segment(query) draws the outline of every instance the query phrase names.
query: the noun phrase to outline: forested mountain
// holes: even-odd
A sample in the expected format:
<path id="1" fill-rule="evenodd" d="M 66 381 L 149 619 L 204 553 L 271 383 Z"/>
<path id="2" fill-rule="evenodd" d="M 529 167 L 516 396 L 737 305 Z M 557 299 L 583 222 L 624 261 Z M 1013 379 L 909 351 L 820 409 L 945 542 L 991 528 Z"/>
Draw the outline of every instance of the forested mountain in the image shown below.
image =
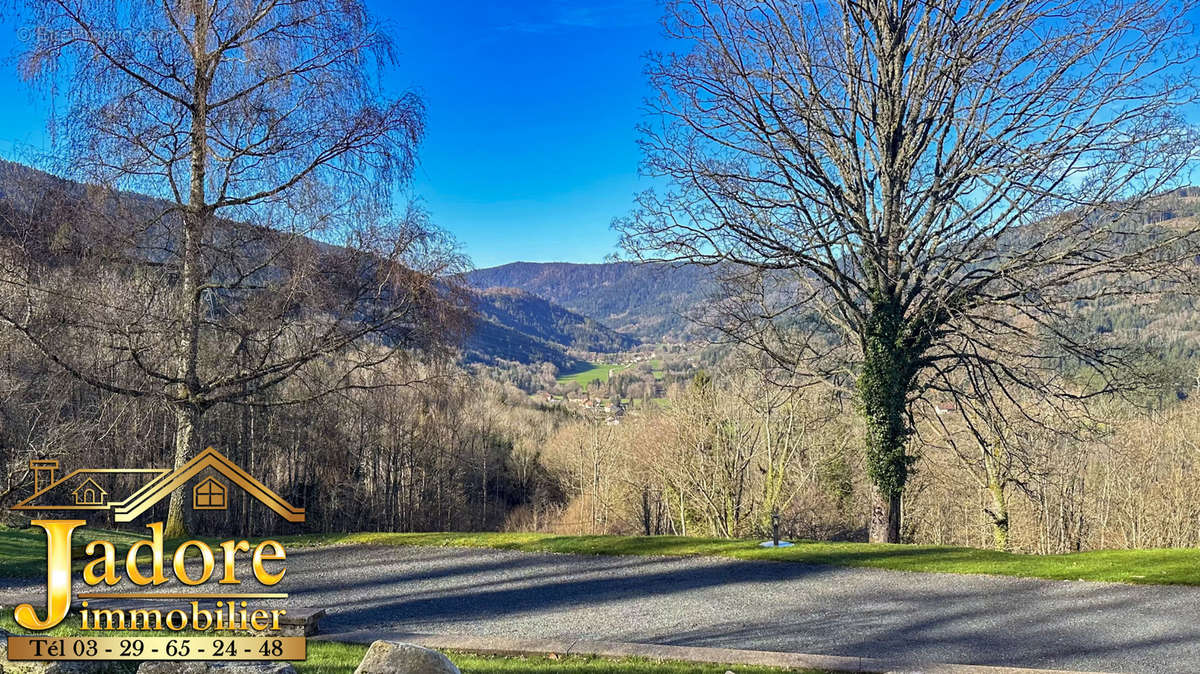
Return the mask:
<path id="1" fill-rule="evenodd" d="M 464 346 L 464 357 L 471 361 L 493 363 L 504 360 L 530 364 L 548 362 L 563 370 L 580 364 L 567 350 L 613 353 L 628 350 L 644 342 L 687 339 L 698 334 L 686 316 L 702 305 L 715 289 L 715 272 L 708 267 L 623 263 L 588 264 L 519 262 L 468 272 L 467 281 L 474 288 L 473 303 L 477 321 Z M 1131 299 L 1111 300 L 1078 306 L 1076 319 L 1084 330 L 1096 333 L 1117 332 L 1149 347 L 1171 366 L 1181 393 L 1195 385 L 1200 351 L 1200 334 L 1196 330 L 1200 307 L 1192 297 L 1180 296 L 1148 303 Z M 39 190 L 54 190 L 83 199 L 88 188 L 17 163 L 0 161 L 0 207 L 22 211 Z M 1147 218 L 1147 225 L 1190 219 L 1200 213 L 1200 195 L 1197 188 L 1185 188 L 1163 196 L 1160 210 Z M 164 204 L 150 197 L 126 194 L 126 201 L 139 202 L 139 208 L 158 209 Z"/>
<path id="2" fill-rule="evenodd" d="M 705 300 L 714 289 L 714 272 L 706 267 L 621 262 L 598 264 L 543 263 L 517 262 L 500 266 L 472 271 L 467 275 L 471 286 L 482 289 L 504 287 L 520 289 L 593 319 L 619 332 L 635 336 L 643 340 L 682 339 L 695 332 L 687 318 L 688 313 Z"/>
<path id="3" fill-rule="evenodd" d="M 562 371 L 580 364 L 565 351 L 571 349 L 604 353 L 621 352 L 635 347 L 641 342 L 632 336 L 618 333 L 595 321 L 523 291 L 510 288 L 495 288 L 477 292 L 475 306 L 478 318 L 475 328 L 464 347 L 468 360 L 491 363 L 501 359 L 524 363 L 551 362 Z"/>
<path id="4" fill-rule="evenodd" d="M 570 311 L 541 298 L 516 290 L 507 289 L 473 293 L 473 305 L 476 321 L 463 347 L 466 360 L 489 363 L 505 360 L 527 363 L 549 362 L 564 370 L 580 363 L 566 354 L 567 349 L 600 352 L 617 352 L 636 347 L 640 341 L 629 335 L 619 334 L 589 318 Z M 26 212 L 41 195 L 52 193 L 67 201 L 87 199 L 88 187 L 18 163 L 0 160 L 0 212 L 12 214 Z M 125 207 L 135 213 L 156 214 L 168 209 L 167 203 L 142 195 L 125 193 L 122 198 Z M 0 240 L 12 234 L 5 225 L 8 217 L 0 217 Z M 223 227 L 235 228 L 245 226 L 227 221 Z M 46 255 L 55 254 L 50 246 Z"/>
<path id="5" fill-rule="evenodd" d="M 699 334 L 686 318 L 689 312 L 702 305 L 713 293 L 716 273 L 709 267 L 625 263 L 588 264 L 519 262 L 469 272 L 468 281 L 476 288 L 516 288 L 538 296 L 593 319 L 614 330 L 650 341 L 685 338 Z M 1200 304 L 1193 295 L 1185 294 L 1152 299 L 1121 297 L 1077 304 L 1073 319 L 1083 335 L 1113 333 L 1125 341 L 1145 348 L 1165 365 L 1164 371 L 1182 397 L 1200 389 Z M 1150 213 L 1140 216 L 1133 231 L 1145 227 L 1172 230 L 1177 222 L 1181 228 L 1200 214 L 1200 188 L 1184 187 L 1160 196 Z"/>
<path id="6" fill-rule="evenodd" d="M 1126 342 L 1146 349 L 1162 366 L 1161 374 L 1176 391 L 1179 399 L 1200 394 L 1200 289 L 1196 281 L 1200 276 L 1200 258 L 1196 258 L 1191 273 L 1192 284 L 1184 286 L 1173 293 L 1162 293 L 1166 283 L 1148 285 L 1146 296 L 1108 297 L 1078 305 L 1074 318 L 1084 334 L 1096 335 L 1110 334 Z M 1132 231 L 1144 228 L 1148 231 L 1158 228 L 1165 232 L 1184 231 L 1194 226 L 1200 215 L 1200 187 L 1191 186 L 1177 189 L 1160 197 L 1151 211 L 1140 217 Z"/>

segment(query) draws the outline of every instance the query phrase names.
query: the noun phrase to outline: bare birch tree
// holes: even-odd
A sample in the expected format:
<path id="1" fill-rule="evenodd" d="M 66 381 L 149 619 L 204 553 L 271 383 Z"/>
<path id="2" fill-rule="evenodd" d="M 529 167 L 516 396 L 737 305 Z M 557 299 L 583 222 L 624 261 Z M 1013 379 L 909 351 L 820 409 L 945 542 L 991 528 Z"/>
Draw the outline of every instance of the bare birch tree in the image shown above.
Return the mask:
<path id="1" fill-rule="evenodd" d="M 780 0 L 671 0 L 664 25 L 686 52 L 650 57 L 651 119 L 644 130 L 645 171 L 670 187 L 642 194 L 635 214 L 617 222 L 626 249 L 639 258 L 721 265 L 748 293 L 724 304 L 721 325 L 729 337 L 762 350 L 784 367 L 853 386 L 866 427 L 867 469 L 874 488 L 870 532 L 872 541 L 898 541 L 901 497 L 913 459 L 907 448 L 913 429 L 911 404 L 963 372 L 994 382 L 991 391 L 1033 390 L 1032 400 L 1059 401 L 1126 388 L 1131 354 L 1073 330 L 1069 314 L 1078 303 L 1163 289 L 1179 278 L 1179 264 L 1193 254 L 1196 231 L 1147 226 L 1132 216 L 1149 198 L 1176 184 L 1196 154 L 1197 136 L 1182 114 L 1196 99 L 1196 42 L 1185 15 L 1195 4 L 1148 0 L 1081 2 L 1061 0 L 873 0 L 820 2 Z M 1062 375 L 1064 363 L 1095 375 L 1086 383 Z"/>
<path id="2" fill-rule="evenodd" d="M 67 372 L 105 391 L 160 399 L 176 412 L 175 467 L 203 446 L 196 427 L 203 413 L 219 404 L 265 404 L 286 380 L 293 400 L 317 398 L 340 388 L 397 385 L 370 373 L 372 367 L 412 348 L 438 348 L 458 315 L 450 274 L 459 266 L 454 247 L 417 209 L 391 206 L 411 174 L 425 116 L 421 102 L 414 94 L 388 95 L 379 77 L 392 62 L 391 46 L 360 2 L 343 0 L 151 1 L 29 0 L 22 13 L 33 38 L 21 62 L 23 76 L 62 100 L 51 122 L 54 137 L 74 176 L 108 188 L 139 192 L 155 199 L 105 188 L 86 194 L 31 190 L 25 247 L 6 260 L 4 280 L 9 289 L 0 316 Z M 182 493 L 170 501 L 167 535 L 184 532 Z M 55 199 L 75 204 L 65 218 L 39 221 Z M 105 346 L 102 357 L 85 357 L 79 342 Z"/>

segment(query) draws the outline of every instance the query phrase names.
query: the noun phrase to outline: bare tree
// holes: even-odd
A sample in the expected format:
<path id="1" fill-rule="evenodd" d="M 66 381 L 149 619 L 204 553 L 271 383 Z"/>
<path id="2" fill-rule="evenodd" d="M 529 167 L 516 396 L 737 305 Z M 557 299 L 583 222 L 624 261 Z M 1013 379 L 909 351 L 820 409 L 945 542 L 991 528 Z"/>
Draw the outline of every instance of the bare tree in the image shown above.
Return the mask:
<path id="1" fill-rule="evenodd" d="M 413 347 L 438 348 L 458 315 L 451 275 L 460 265 L 452 243 L 415 208 L 392 208 L 411 171 L 423 127 L 423 106 L 413 93 L 389 97 L 380 84 L 381 71 L 392 62 L 390 44 L 357 0 L 149 1 L 30 0 L 24 13 L 34 38 L 22 60 L 22 74 L 61 96 L 65 108 L 52 119 L 52 131 L 76 176 L 107 187 L 138 191 L 155 199 L 109 189 L 55 193 L 45 185 L 30 192 L 22 249 L 7 259 L 3 279 L 8 287 L 0 317 L 69 373 L 109 392 L 158 398 L 176 412 L 175 466 L 183 464 L 202 445 L 196 426 L 204 412 L 221 403 L 253 405 L 316 398 L 338 389 L 401 384 L 371 375 L 370 368 Z M 183 496 L 176 492 L 170 503 L 167 534 L 183 533 Z M 72 346 L 82 342 L 105 346 L 104 357 L 88 358 Z M 64 220 L 41 219 L 65 203 L 74 204 Z M 273 396 L 288 381 L 289 400 Z"/>
<path id="2" fill-rule="evenodd" d="M 1152 0 L 840 1 L 674 0 L 668 3 L 666 29 L 689 51 L 650 58 L 652 122 L 644 129 L 645 171 L 671 184 L 667 191 L 643 193 L 635 214 L 617 223 L 625 248 L 639 258 L 721 265 L 747 293 L 724 304 L 721 326 L 732 339 L 753 345 L 789 369 L 853 385 L 866 426 L 867 468 L 874 487 L 870 532 L 873 541 L 898 541 L 900 500 L 913 459 L 908 452 L 913 401 L 965 371 L 995 383 L 991 391 L 1033 390 L 1037 400 L 1062 400 L 1122 389 L 1129 353 L 1075 331 L 1069 313 L 1077 303 L 1164 289 L 1194 249 L 1195 228 L 1155 227 L 1131 217 L 1151 197 L 1174 185 L 1196 154 L 1196 132 L 1183 121 L 1182 109 L 1197 99 L 1195 36 L 1184 17 L 1194 4 Z M 1091 382 L 1062 376 L 1064 363 L 1096 374 Z"/>
<path id="3" fill-rule="evenodd" d="M 1027 415 L 1037 414 L 1038 405 L 1026 405 L 1026 410 L 1015 409 L 1001 393 L 975 390 L 973 384 L 991 385 L 989 381 L 963 383 L 946 402 L 934 404 L 923 416 L 932 433 L 923 436 L 927 448 L 945 445 L 958 464 L 987 495 L 988 503 L 982 509 L 991 524 L 993 544 L 997 550 L 1010 551 L 1012 522 L 1010 514 L 1010 496 L 1012 487 L 1033 495 L 1032 483 L 1045 477 L 1046 454 L 1056 445 L 1088 434 L 1089 428 L 1069 429 L 1059 420 L 1028 419 Z"/>

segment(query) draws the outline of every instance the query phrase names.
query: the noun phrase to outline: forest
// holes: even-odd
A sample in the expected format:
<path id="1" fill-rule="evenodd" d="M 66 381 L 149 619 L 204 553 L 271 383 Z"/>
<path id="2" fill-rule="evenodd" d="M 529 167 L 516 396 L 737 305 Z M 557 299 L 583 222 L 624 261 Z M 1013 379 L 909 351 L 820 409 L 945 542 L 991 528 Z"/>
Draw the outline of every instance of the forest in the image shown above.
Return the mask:
<path id="1" fill-rule="evenodd" d="M 418 347 L 402 358 L 374 362 L 368 376 L 399 385 L 348 387 L 305 401 L 305 381 L 286 382 L 248 404 L 221 405 L 204 416 L 198 435 L 308 511 L 305 530 L 323 532 L 460 530 L 764 538 L 776 513 L 784 536 L 817 540 L 866 540 L 870 486 L 854 392 L 831 385 L 807 386 L 749 348 L 716 338 L 648 345 L 521 290 L 491 289 L 480 294 L 500 300 L 475 308 L 458 344 L 447 349 Z M 1072 316 L 1080 333 L 1121 340 L 1146 351 L 1148 380 L 1138 396 L 1106 395 L 1071 427 L 1023 417 L 1017 400 L 1007 417 L 989 420 L 952 392 L 933 393 L 914 410 L 912 482 L 902 501 L 902 541 L 984 547 L 1046 554 L 1104 548 L 1200 546 L 1200 436 L 1199 311 L 1192 295 L 1176 292 L 1152 302 L 1111 299 L 1078 304 Z M 88 466 L 169 467 L 175 454 L 175 414 L 161 401 L 102 390 L 65 369 L 17 330 L 0 331 L 0 445 L 4 484 L 0 501 L 10 506 L 32 490 L 30 459 L 57 459 L 66 470 Z M 0 231 L 67 270 L 80 259 L 70 227 L 49 227 L 65 211 L 36 199 L 20 199 L 19 180 L 8 179 Z M 198 532 L 281 530 L 284 525 L 244 497 L 220 513 L 190 513 L 189 527 Z M 525 326 L 519 336 L 574 355 L 557 364 L 518 342 L 512 359 L 499 350 L 483 361 L 470 346 L 502 324 Z M 1141 225 L 1195 218 L 1200 198 L 1180 190 L 1158 200 L 1159 212 Z M 112 347 L 72 342 L 72 357 L 84 363 L 112 359 Z M 594 378 L 568 374 L 581 363 L 598 358 L 627 362 Z M 1061 373 L 1085 386 L 1090 372 L 1063 360 Z M 112 279 L 107 287 L 85 287 L 80 296 L 112 293 Z M 981 419 L 996 437 L 978 435 Z M 70 201 L 80 193 L 48 190 Z M 24 521 L 9 511 L 10 525 Z"/>
<path id="2" fill-rule="evenodd" d="M 769 538 L 771 514 L 779 512 L 785 536 L 819 540 L 864 540 L 867 490 L 858 422 L 849 398 L 831 391 L 792 391 L 767 384 L 731 362 L 672 389 L 668 404 L 627 413 L 616 426 L 589 411 L 543 403 L 509 384 L 488 380 L 450 361 L 412 365 L 414 371 L 393 373 L 421 384 L 352 393 L 294 407 L 228 407 L 207 416 L 201 432 L 207 441 L 308 511 L 306 530 L 325 532 L 483 530 Z M 1151 410 L 1112 402 L 1086 437 L 1065 438 L 1034 427 L 1009 429 L 1021 441 L 1004 450 L 979 446 L 946 405 L 932 406 L 920 420 L 913 484 L 904 501 L 905 542 L 965 545 L 1042 553 L 1108 548 L 1190 547 L 1200 544 L 1200 417 L 1191 398 Z M 166 467 L 173 456 L 173 416 L 161 406 L 97 391 L 60 372 L 10 335 L 0 376 L 5 505 L 26 497 L 32 486 L 29 458 L 56 458 L 65 469 L 92 466 Z M 227 512 L 191 522 L 198 532 L 261 532 L 281 529 L 276 517 L 235 499 Z"/>

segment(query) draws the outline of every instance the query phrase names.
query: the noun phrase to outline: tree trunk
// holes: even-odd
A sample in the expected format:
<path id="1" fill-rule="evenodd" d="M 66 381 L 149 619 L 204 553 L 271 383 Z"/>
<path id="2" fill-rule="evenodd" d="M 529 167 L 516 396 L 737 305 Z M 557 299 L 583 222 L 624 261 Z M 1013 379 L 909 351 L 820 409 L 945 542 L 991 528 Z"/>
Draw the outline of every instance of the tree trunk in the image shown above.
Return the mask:
<path id="1" fill-rule="evenodd" d="M 652 526 L 653 524 L 650 504 L 649 487 L 643 484 L 642 497 L 642 519 L 644 535 L 648 536 L 652 535 Z"/>
<path id="2" fill-rule="evenodd" d="M 196 2 L 193 7 L 195 23 L 193 33 L 196 70 L 191 115 L 189 204 L 183 213 L 183 234 L 180 278 L 178 288 L 180 329 L 178 346 L 178 385 L 176 413 L 177 426 L 173 469 L 177 470 L 193 456 L 200 440 L 197 434 L 200 419 L 204 409 L 201 405 L 199 379 L 197 374 L 200 336 L 202 264 L 200 249 L 210 213 L 205 194 L 205 183 L 207 163 L 207 99 L 210 83 L 207 73 L 207 41 L 208 26 L 204 3 Z M 187 532 L 183 520 L 183 492 L 179 489 L 171 495 L 165 537 L 185 536 Z"/>
<path id="3" fill-rule="evenodd" d="M 871 516 L 869 526 L 869 541 L 873 543 L 900 543 L 901 505 L 901 494 L 886 495 L 879 488 L 872 485 L 870 497 Z"/>
<path id="4" fill-rule="evenodd" d="M 180 468 L 192 457 L 196 455 L 200 441 L 198 430 L 201 414 L 199 410 L 191 407 L 181 406 L 176 408 L 176 426 L 175 449 L 173 465 L 174 469 Z M 185 490 L 181 488 L 172 492 L 169 503 L 168 516 L 164 533 L 165 538 L 178 538 L 188 535 L 184 520 L 184 506 Z"/>
<path id="5" fill-rule="evenodd" d="M 679 492 L 680 518 L 680 535 L 687 537 L 685 501 L 682 487 L 680 487 Z"/>
<path id="6" fill-rule="evenodd" d="M 988 489 L 992 497 L 992 507 L 988 512 L 992 522 L 994 542 L 995 548 L 1000 551 L 1009 551 L 1009 518 L 1003 484 L 997 479 L 991 478 L 988 485 Z"/>
<path id="7" fill-rule="evenodd" d="M 907 401 L 913 354 L 906 351 L 902 309 L 891 293 L 877 293 L 863 337 L 863 366 L 857 382 L 861 412 L 866 423 L 866 447 L 867 471 L 872 485 L 870 542 L 899 543 L 900 502 L 912 458 L 906 454 L 907 440 L 911 432 L 907 420 Z"/>

